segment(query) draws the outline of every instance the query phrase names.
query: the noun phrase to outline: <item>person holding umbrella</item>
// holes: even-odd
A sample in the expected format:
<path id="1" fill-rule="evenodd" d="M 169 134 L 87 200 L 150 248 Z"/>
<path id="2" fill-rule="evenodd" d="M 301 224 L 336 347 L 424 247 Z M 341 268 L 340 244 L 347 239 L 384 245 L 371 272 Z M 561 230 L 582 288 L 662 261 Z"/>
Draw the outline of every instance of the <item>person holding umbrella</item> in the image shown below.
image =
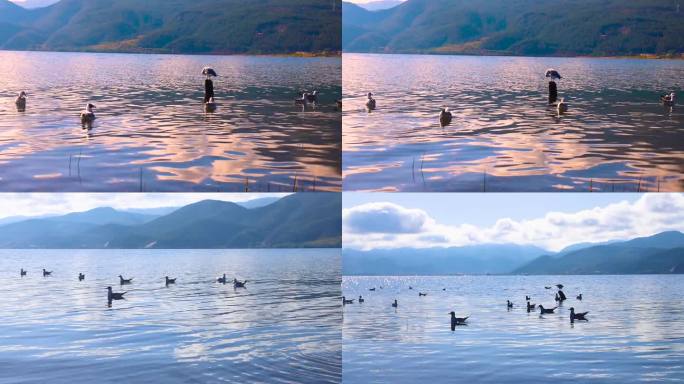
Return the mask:
<path id="1" fill-rule="evenodd" d="M 204 103 L 207 103 L 214 98 L 214 89 L 213 82 L 210 77 L 216 77 L 218 76 L 216 72 L 213 68 L 209 67 L 203 67 L 202 74 L 206 76 L 205 83 Z"/>
<path id="2" fill-rule="evenodd" d="M 555 81 L 557 79 L 562 79 L 561 75 L 557 70 L 553 69 L 547 69 L 545 76 L 546 78 L 550 78 L 549 83 L 549 89 L 548 104 L 553 104 L 557 102 L 558 96 L 557 85 Z"/>

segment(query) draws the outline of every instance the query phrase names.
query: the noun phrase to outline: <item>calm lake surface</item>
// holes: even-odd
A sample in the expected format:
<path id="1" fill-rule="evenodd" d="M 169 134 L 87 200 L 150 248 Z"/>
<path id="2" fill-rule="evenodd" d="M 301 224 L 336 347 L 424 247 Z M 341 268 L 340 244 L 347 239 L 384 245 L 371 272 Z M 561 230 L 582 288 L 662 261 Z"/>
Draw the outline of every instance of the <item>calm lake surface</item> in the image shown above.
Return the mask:
<path id="1" fill-rule="evenodd" d="M 344 110 L 343 115 L 343 177 L 345 190 L 426 191 L 680 191 L 684 190 L 684 60 L 595 59 L 345 54 L 343 61 Z M 546 68 L 557 68 L 564 78 L 558 82 L 559 97 L 565 97 L 569 112 L 559 118 L 555 108 L 547 105 L 548 84 L 544 76 Z M 442 128 L 437 117 L 442 106 L 450 107 L 454 115 L 452 125 Z M 679 103 L 672 110 L 660 104 L 660 94 L 677 91 Z M 369 114 L 365 109 L 365 94 L 373 91 L 378 109 Z"/>
<path id="2" fill-rule="evenodd" d="M 298 190 L 340 191 L 341 113 L 335 110 L 335 100 L 341 96 L 341 58 L 316 58 L 103 54 L 82 53 L 0 52 L 0 190 L 13 191 L 209 191 L 245 191 L 247 182 L 250 191 L 291 191 L 296 177 Z M 213 113 L 206 113 L 203 106 L 204 78 L 200 71 L 207 65 L 214 67 L 220 76 L 214 80 L 218 109 Z M 320 107 L 304 109 L 293 104 L 299 90 L 320 91 Z M 82 130 L 78 116 L 89 101 L 96 105 L 96 121 L 92 130 Z M 29 94 L 26 112 L 17 112 L 14 100 L 22 89 Z"/>
<path id="3" fill-rule="evenodd" d="M 569 383 L 681 382 L 684 377 L 684 281 L 681 275 L 647 276 L 471 276 L 447 277 L 343 277 L 343 293 L 349 298 L 364 295 L 365 303 L 344 306 L 343 351 L 343 375 L 345 383 L 472 383 L 479 382 L 502 383 L 540 382 Z M 527 313 L 524 298 L 530 294 L 533 303 L 554 308 L 554 291 L 543 287 L 562 283 L 568 299 L 554 314 L 540 317 L 539 312 Z M 588 322 L 569 323 L 569 307 L 581 312 L 589 311 Z M 467 326 L 458 326 L 453 333 L 449 327 L 451 310 L 459 317 L 470 316 Z M 512 300 L 516 306 L 507 312 L 506 299 Z M 398 299 L 398 309 L 390 307 L 394 299 Z M 583 295 L 582 302 L 574 299 L 580 291 Z M 427 297 L 418 297 L 418 292 L 427 292 Z M 371 287 L 378 289 L 369 293 Z"/>
<path id="4" fill-rule="evenodd" d="M 73 250 L 41 251 L 4 251 L 0 252 L 0 297 L 0 383 L 147 383 L 268 382 L 339 383 L 341 379 L 341 346 L 340 263 L 339 250 L 259 250 L 183 251 L 169 250 L 101 251 Z M 126 300 L 116 301 L 108 308 L 106 288 L 110 284 L 116 292 L 127 291 Z M 232 277 L 248 280 L 246 289 L 233 289 Z M 122 287 L 118 285 L 118 274 L 134 278 L 133 284 Z M 225 272 L 232 284 L 220 285 L 215 279 Z M 164 275 L 178 278 L 177 284 L 165 287 Z M 43 266 L 54 272 L 52 277 L 42 278 Z M 28 276 L 19 278 L 20 267 L 28 270 Z M 77 278 L 79 271 L 87 276 L 81 283 Z"/>

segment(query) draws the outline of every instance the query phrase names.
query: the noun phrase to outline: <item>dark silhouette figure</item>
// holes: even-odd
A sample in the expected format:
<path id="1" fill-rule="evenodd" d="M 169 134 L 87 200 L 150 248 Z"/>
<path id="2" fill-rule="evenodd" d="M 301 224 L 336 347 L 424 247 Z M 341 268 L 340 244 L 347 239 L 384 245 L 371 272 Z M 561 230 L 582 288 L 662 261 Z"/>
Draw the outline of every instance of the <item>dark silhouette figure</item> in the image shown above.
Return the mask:
<path id="1" fill-rule="evenodd" d="M 43 277 L 46 277 L 51 275 L 52 273 L 52 271 L 48 271 L 44 269 L 43 270 Z"/>
<path id="2" fill-rule="evenodd" d="M 242 282 L 234 278 L 233 284 L 234 282 L 234 288 L 246 288 L 246 286 L 247 280 L 246 280 Z"/>
<path id="3" fill-rule="evenodd" d="M 455 316 L 455 312 L 451 311 L 453 312 L 450 312 L 451 318 L 451 330 L 454 331 L 456 326 L 459 325 L 466 325 L 466 322 L 469 316 L 467 317 L 462 318 L 458 318 Z"/>
<path id="4" fill-rule="evenodd" d="M 227 280 L 226 275 L 224 272 L 223 276 L 218 278 L 217 281 L 217 282 L 222 284 L 226 284 Z"/>
<path id="5" fill-rule="evenodd" d="M 79 281 L 83 281 L 85 279 L 85 275 L 83 273 L 79 273 L 78 279 Z"/>
<path id="6" fill-rule="evenodd" d="M 108 303 L 110 307 L 113 300 L 124 300 L 124 295 L 128 292 L 117 293 L 112 291 L 112 287 L 110 285 L 108 288 L 107 286 L 108 296 Z"/>
<path id="7" fill-rule="evenodd" d="M 580 301 L 584 298 L 583 297 L 581 293 L 575 298 Z"/>
<path id="8" fill-rule="evenodd" d="M 375 288 L 370 288 L 369 291 L 374 291 L 377 289 Z"/>
<path id="9" fill-rule="evenodd" d="M 22 268 L 21 268 L 20 272 L 20 276 L 23 277 L 27 275 L 27 271 Z"/>
<path id="10" fill-rule="evenodd" d="M 363 303 L 365 301 L 362 297 L 361 294 L 358 299 L 359 304 L 360 303 Z"/>
<path id="11" fill-rule="evenodd" d="M 536 305 L 532 303 L 531 304 L 528 300 L 527 305 L 527 312 L 530 313 L 530 312 L 535 310 L 535 307 Z"/>
<path id="12" fill-rule="evenodd" d="M 213 82 L 211 79 L 207 78 L 206 80 L 205 78 L 205 88 L 204 99 L 204 103 L 206 103 L 210 101 L 210 99 L 214 98 L 214 87 Z"/>
<path id="13" fill-rule="evenodd" d="M 128 279 L 124 279 L 122 275 L 119 275 L 120 281 L 120 285 L 122 285 L 131 284 L 133 279 L 133 278 Z"/>
<path id="14" fill-rule="evenodd" d="M 557 85 L 555 81 L 549 81 L 549 87 L 548 104 L 552 104 L 556 103 L 558 98 L 558 94 Z"/>
<path id="15" fill-rule="evenodd" d="M 398 303 L 396 299 L 395 300 L 393 304 L 392 302 L 392 307 L 396 308 L 398 307 Z"/>
<path id="16" fill-rule="evenodd" d="M 570 310 L 570 319 L 571 323 L 574 323 L 575 320 L 582 321 L 587 321 L 589 320 L 584 317 L 590 312 L 576 313 L 575 312 L 574 307 L 571 307 Z"/>
<path id="17" fill-rule="evenodd" d="M 510 303 L 510 300 L 507 300 L 507 309 L 512 309 L 514 305 L 511 301 Z"/>
<path id="18" fill-rule="evenodd" d="M 347 300 L 345 296 L 343 296 L 343 305 L 352 304 L 354 300 L 352 299 Z"/>
<path id="19" fill-rule="evenodd" d="M 427 293 L 425 293 L 419 292 L 419 297 L 422 296 L 427 296 Z"/>
<path id="20" fill-rule="evenodd" d="M 174 278 L 172 279 L 167 276 L 165 276 L 165 285 L 167 286 L 171 284 L 175 284 L 177 278 Z"/>
<path id="21" fill-rule="evenodd" d="M 567 298 L 565 294 L 564 294 L 562 290 L 560 290 L 559 289 L 558 294 L 560 300 L 558 301 L 562 302 L 566 300 L 567 300 Z"/>
<path id="22" fill-rule="evenodd" d="M 529 302 L 531 299 L 527 294 L 525 299 L 527 299 L 525 300 Z"/>

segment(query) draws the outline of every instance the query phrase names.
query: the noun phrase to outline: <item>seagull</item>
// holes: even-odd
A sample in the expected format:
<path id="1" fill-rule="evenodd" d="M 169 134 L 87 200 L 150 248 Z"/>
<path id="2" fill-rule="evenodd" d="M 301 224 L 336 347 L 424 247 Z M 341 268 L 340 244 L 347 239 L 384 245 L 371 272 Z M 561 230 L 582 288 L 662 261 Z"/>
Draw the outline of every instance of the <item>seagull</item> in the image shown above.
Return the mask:
<path id="1" fill-rule="evenodd" d="M 554 312 L 557 307 L 552 308 L 548 309 L 545 309 L 541 304 L 538 306 L 540 310 L 541 315 L 542 314 L 549 314 L 554 313 Z"/>
<path id="2" fill-rule="evenodd" d="M 369 291 L 376 291 L 376 288 L 370 288 Z"/>
<path id="3" fill-rule="evenodd" d="M 202 75 L 205 75 L 207 78 L 212 77 L 216 77 L 218 76 L 216 72 L 213 68 L 209 67 L 204 67 L 202 71 Z"/>
<path id="4" fill-rule="evenodd" d="M 440 126 L 445 126 L 450 124 L 452 120 L 452 113 L 448 110 L 450 109 L 445 107 L 441 109 L 439 116 Z"/>
<path id="5" fill-rule="evenodd" d="M 133 278 L 128 279 L 124 279 L 121 274 L 120 276 L 119 274 L 120 281 L 120 285 L 131 284 L 133 279 Z"/>
<path id="6" fill-rule="evenodd" d="M 568 107 L 567 103 L 565 103 L 564 98 L 561 98 L 557 105 L 557 111 L 558 115 L 560 115 L 565 113 L 568 111 Z"/>
<path id="7" fill-rule="evenodd" d="M 398 303 L 396 299 L 395 300 L 392 304 L 392 307 L 396 308 L 398 307 Z"/>
<path id="8" fill-rule="evenodd" d="M 227 280 L 226 275 L 224 272 L 223 276 L 218 278 L 217 281 L 219 283 L 226 284 Z"/>
<path id="9" fill-rule="evenodd" d="M 21 91 L 19 95 L 17 97 L 15 101 L 17 109 L 21 110 L 25 110 L 26 107 L 27 95 L 25 91 Z"/>
<path id="10" fill-rule="evenodd" d="M 43 272 L 43 277 L 50 276 L 52 273 L 52 271 L 48 271 L 44 269 L 42 270 Z"/>
<path id="11" fill-rule="evenodd" d="M 423 293 L 419 292 L 419 297 L 422 296 L 427 296 L 427 293 Z"/>
<path id="12" fill-rule="evenodd" d="M 587 321 L 589 320 L 584 317 L 590 312 L 576 313 L 575 312 L 574 307 L 571 307 L 570 310 L 570 320 L 572 324 L 575 320 L 582 321 Z"/>
<path id="13" fill-rule="evenodd" d="M 305 100 L 309 103 L 317 103 L 318 101 L 318 92 L 319 91 L 315 90 L 311 93 L 305 93 Z"/>
<path id="14" fill-rule="evenodd" d="M 85 279 L 85 275 L 83 273 L 79 273 L 78 278 L 79 281 L 83 281 Z"/>
<path id="15" fill-rule="evenodd" d="M 553 288 L 549 286 L 545 286 L 545 290 L 546 288 L 547 290 Z"/>
<path id="16" fill-rule="evenodd" d="M 583 299 L 581 298 L 583 298 L 581 293 L 575 298 L 580 301 Z"/>
<path id="17" fill-rule="evenodd" d="M 246 280 L 242 282 L 234 278 L 234 279 L 233 283 L 235 288 L 245 288 L 245 286 L 247 282 L 247 280 Z"/>
<path id="18" fill-rule="evenodd" d="M 530 301 L 531 299 L 527 294 L 525 299 L 527 300 L 525 301 Z"/>
<path id="19" fill-rule="evenodd" d="M 514 304 L 511 302 L 509 301 L 511 300 L 507 300 L 507 308 L 509 309 L 513 308 Z"/>
<path id="20" fill-rule="evenodd" d="M 27 275 L 27 271 L 25 271 L 22 267 L 20 271 L 20 276 L 22 277 Z"/>
<path id="21" fill-rule="evenodd" d="M 177 278 L 174 278 L 172 279 L 167 276 L 165 276 L 165 285 L 175 284 Z"/>
<path id="22" fill-rule="evenodd" d="M 347 300 L 345 296 L 343 296 L 343 305 L 352 304 L 354 300 L 352 299 Z"/>
<path id="23" fill-rule="evenodd" d="M 213 97 L 211 97 L 205 104 L 205 111 L 208 112 L 213 112 L 215 111 L 217 107 L 217 103 L 215 101 Z"/>
<path id="24" fill-rule="evenodd" d="M 455 315 L 455 312 L 451 311 L 453 312 L 450 312 L 451 318 L 451 329 L 454 330 L 456 325 L 466 325 L 466 322 L 469 317 L 469 316 L 461 318 L 457 318 Z"/>
<path id="25" fill-rule="evenodd" d="M 96 106 L 90 103 L 88 103 L 85 108 L 80 114 L 80 119 L 83 126 L 92 124 L 96 118 L 95 113 L 94 115 L 93 109 L 96 109 Z"/>
<path id="26" fill-rule="evenodd" d="M 367 99 L 366 106 L 368 110 L 374 110 L 376 107 L 376 100 L 372 97 L 372 93 L 370 91 L 367 95 Z"/>
<path id="27" fill-rule="evenodd" d="M 671 107 L 674 106 L 676 94 L 673 92 L 668 95 L 662 95 L 661 97 L 661 101 L 663 104 L 663 105 Z"/>
<path id="28" fill-rule="evenodd" d="M 534 310 L 536 305 L 532 303 L 528 302 L 527 303 L 527 312 L 529 312 L 533 310 Z"/>
<path id="29" fill-rule="evenodd" d="M 116 300 L 120 300 L 124 299 L 124 295 L 128 292 L 124 292 L 118 293 L 112 292 L 112 288 L 110 285 L 108 288 L 107 286 L 108 296 L 108 301 Z"/>
<path id="30" fill-rule="evenodd" d="M 358 299 L 359 304 L 360 303 L 363 303 L 365 301 L 362 297 L 361 294 Z"/>
<path id="31" fill-rule="evenodd" d="M 550 68 L 549 70 L 548 68 L 545 74 L 545 77 L 550 78 L 553 80 L 558 79 L 562 79 L 562 77 L 558 71 L 554 69 Z"/>

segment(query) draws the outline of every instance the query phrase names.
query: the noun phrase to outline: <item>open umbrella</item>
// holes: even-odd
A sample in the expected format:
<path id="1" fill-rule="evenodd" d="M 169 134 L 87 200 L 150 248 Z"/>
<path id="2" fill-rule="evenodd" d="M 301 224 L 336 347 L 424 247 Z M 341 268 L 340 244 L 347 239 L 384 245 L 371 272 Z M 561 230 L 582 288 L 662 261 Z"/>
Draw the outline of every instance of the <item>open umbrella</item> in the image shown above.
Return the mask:
<path id="1" fill-rule="evenodd" d="M 202 71 L 202 74 L 209 77 L 210 76 L 216 77 L 218 76 L 216 72 L 213 68 L 209 67 L 204 67 Z"/>
<path id="2" fill-rule="evenodd" d="M 554 69 L 547 69 L 546 74 L 545 72 L 545 77 L 550 78 L 553 80 L 556 79 L 562 79 L 562 77 L 558 71 Z"/>

